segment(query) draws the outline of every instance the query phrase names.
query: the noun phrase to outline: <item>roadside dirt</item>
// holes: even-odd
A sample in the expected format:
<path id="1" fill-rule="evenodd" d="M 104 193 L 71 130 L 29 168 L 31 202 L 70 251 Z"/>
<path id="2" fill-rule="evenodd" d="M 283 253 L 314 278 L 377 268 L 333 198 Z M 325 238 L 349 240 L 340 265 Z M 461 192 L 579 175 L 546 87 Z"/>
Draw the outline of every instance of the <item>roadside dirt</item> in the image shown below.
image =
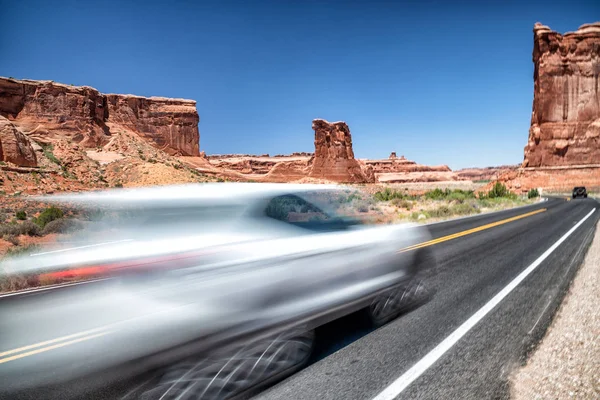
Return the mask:
<path id="1" fill-rule="evenodd" d="M 526 365 L 519 370 L 512 380 L 511 398 L 518 400 L 555 399 L 600 399 L 600 223 L 596 228 L 594 240 L 578 273 L 553 322 L 539 346 Z"/>

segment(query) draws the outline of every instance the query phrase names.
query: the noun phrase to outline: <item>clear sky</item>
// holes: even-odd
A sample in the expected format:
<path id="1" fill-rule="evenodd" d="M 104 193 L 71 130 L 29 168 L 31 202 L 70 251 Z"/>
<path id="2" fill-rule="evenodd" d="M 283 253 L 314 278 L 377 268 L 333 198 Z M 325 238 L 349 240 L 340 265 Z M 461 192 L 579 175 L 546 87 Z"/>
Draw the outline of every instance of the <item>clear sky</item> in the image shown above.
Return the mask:
<path id="1" fill-rule="evenodd" d="M 196 99 L 200 120 L 200 148 L 209 154 L 226 153 L 275 154 L 314 150 L 311 119 L 344 120 L 351 126 L 355 155 L 361 158 L 386 158 L 392 150 L 422 164 L 447 164 L 452 168 L 521 163 L 527 138 L 533 97 L 532 28 L 537 20 L 560 32 L 576 30 L 581 24 L 600 20 L 600 1 L 426 1 L 250 1 L 48 1 L 0 0 L 0 75 L 32 79 L 47 79 L 69 84 L 93 86 L 102 92 Z"/>

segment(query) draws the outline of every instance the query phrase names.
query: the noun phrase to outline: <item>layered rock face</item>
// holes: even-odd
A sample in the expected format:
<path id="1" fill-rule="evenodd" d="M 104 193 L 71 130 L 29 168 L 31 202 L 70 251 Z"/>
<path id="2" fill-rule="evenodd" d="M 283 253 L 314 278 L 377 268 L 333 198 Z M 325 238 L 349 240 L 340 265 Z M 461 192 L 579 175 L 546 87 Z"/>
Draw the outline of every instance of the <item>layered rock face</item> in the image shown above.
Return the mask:
<path id="1" fill-rule="evenodd" d="M 47 81 L 18 80 L 0 77 L 0 115 L 11 121 L 15 127 L 27 136 L 41 143 L 51 143 L 63 138 L 89 148 L 105 145 L 114 133 L 129 131 L 139 135 L 155 146 L 171 154 L 176 154 L 197 156 L 199 152 L 199 137 L 198 126 L 199 118 L 194 101 L 188 100 L 153 97 L 148 98 L 126 95 L 105 95 L 90 87 L 78 87 Z"/>
<path id="2" fill-rule="evenodd" d="M 335 122 L 331 123 L 321 119 L 314 119 L 312 127 L 315 132 L 315 153 L 310 165 L 309 177 L 317 179 L 323 179 L 331 181 L 344 183 L 361 182 L 367 182 L 373 180 L 361 168 L 360 164 L 354 157 L 351 135 L 348 126 L 345 122 Z"/>
<path id="3" fill-rule="evenodd" d="M 534 40 L 533 61 L 535 66 L 534 75 L 534 96 L 532 117 L 528 143 L 525 149 L 523 167 L 600 164 L 600 22 L 583 25 L 576 31 L 562 35 L 539 23 L 534 25 Z"/>
<path id="4" fill-rule="evenodd" d="M 23 134 L 7 119 L 0 116 L 0 160 L 3 161 L 26 167 L 37 167 L 37 157 L 29 139 Z"/>

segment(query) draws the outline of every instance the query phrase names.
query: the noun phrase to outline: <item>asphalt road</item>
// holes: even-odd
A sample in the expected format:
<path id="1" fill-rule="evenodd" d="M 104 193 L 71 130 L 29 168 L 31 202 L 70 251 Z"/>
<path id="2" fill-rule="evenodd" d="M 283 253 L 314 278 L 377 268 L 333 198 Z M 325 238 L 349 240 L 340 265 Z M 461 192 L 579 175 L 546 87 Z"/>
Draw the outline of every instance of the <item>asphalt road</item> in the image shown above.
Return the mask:
<path id="1" fill-rule="evenodd" d="M 426 399 L 502 399 L 508 397 L 508 377 L 542 336 L 580 264 L 593 235 L 593 228 L 600 215 L 600 203 L 591 199 L 568 201 L 564 199 L 553 199 L 530 206 L 429 225 L 434 239 L 424 245 L 433 250 L 439 271 L 429 284 L 437 292 L 431 301 L 376 330 L 369 328 L 351 316 L 321 329 L 316 351 L 309 366 L 258 395 L 257 399 Z M 104 399 L 119 398 L 127 388 L 119 387 L 102 392 L 93 398 Z M 37 335 L 35 328 L 21 339 L 23 343 L 31 343 L 30 335 Z M 44 291 L 20 296 L 46 296 Z M 531 271 L 528 275 L 514 283 L 523 271 Z M 65 333 L 69 333 L 69 324 L 64 322 Z M 492 299 L 498 300 L 494 307 L 489 307 Z M 0 303 L 13 300 L 0 297 Z"/>
<path id="2" fill-rule="evenodd" d="M 431 233 L 437 238 L 468 230 L 545 208 L 545 211 L 432 245 L 440 270 L 432 284 L 438 292 L 431 301 L 375 331 L 356 329 L 348 322 L 339 326 L 348 334 L 327 332 L 329 345 L 323 345 L 321 357 L 308 367 L 259 395 L 256 399 L 379 399 L 383 391 L 410 370 L 487 303 L 589 213 L 600 206 L 592 199 L 568 201 L 564 199 L 551 199 L 536 205 L 502 212 L 431 225 Z M 594 228 L 600 214 L 598 209 L 570 235 L 497 305 L 451 347 L 401 391 L 392 389 L 388 398 L 409 399 L 503 399 L 509 397 L 508 377 L 521 364 L 543 335 L 581 262 L 593 236 Z"/>

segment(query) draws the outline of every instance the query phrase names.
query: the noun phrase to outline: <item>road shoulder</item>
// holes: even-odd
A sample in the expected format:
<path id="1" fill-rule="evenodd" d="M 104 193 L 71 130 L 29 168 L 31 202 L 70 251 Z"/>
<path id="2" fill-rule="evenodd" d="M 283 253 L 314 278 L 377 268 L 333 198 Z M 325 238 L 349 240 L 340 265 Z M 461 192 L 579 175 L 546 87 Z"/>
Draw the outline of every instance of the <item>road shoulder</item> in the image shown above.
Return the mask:
<path id="1" fill-rule="evenodd" d="M 569 398 L 596 399 L 600 398 L 600 231 L 600 224 L 596 224 L 594 240 L 560 308 L 546 334 L 526 365 L 517 370 L 511 380 L 511 398 L 520 400 L 541 399 L 565 399 Z"/>

